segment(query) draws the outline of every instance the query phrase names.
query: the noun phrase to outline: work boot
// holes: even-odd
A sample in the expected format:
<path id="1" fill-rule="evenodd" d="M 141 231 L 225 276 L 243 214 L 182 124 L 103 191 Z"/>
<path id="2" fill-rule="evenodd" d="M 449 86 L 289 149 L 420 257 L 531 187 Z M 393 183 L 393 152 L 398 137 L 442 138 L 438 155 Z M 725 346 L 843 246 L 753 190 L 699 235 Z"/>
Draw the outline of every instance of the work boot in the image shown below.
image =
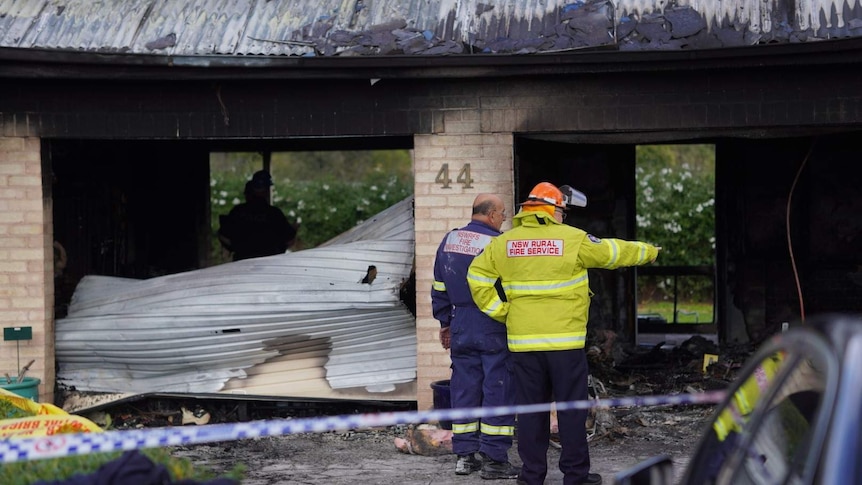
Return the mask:
<path id="1" fill-rule="evenodd" d="M 473 453 L 466 455 L 459 455 L 455 467 L 455 473 L 458 475 L 468 475 L 473 472 L 481 469 L 482 465 L 481 461 L 477 459 Z"/>
<path id="2" fill-rule="evenodd" d="M 600 474 L 589 473 L 585 481 L 580 482 L 580 485 L 601 485 L 603 480 Z M 519 476 L 518 475 L 516 485 L 528 485 L 527 481 Z"/>
<path id="3" fill-rule="evenodd" d="M 587 478 L 579 483 L 582 485 L 601 485 L 603 481 L 602 476 L 598 474 L 594 473 L 588 473 Z"/>
<path id="4" fill-rule="evenodd" d="M 498 462 L 486 457 L 484 459 L 481 470 L 479 474 L 482 479 L 517 479 L 520 472 L 520 468 L 515 467 L 508 462 Z"/>

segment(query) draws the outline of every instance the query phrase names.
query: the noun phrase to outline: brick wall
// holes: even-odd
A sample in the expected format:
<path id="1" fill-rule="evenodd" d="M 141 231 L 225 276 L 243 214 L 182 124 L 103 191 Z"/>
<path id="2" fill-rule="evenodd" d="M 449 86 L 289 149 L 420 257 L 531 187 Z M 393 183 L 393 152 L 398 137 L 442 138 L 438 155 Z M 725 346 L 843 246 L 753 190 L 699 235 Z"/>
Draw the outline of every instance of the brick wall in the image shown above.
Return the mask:
<path id="1" fill-rule="evenodd" d="M 43 195 L 43 179 L 39 137 L 0 137 L 0 327 L 28 326 L 32 328 L 32 341 L 0 341 L 0 373 L 17 374 L 19 355 L 22 366 L 35 359 L 26 376 L 40 378 L 39 401 L 53 402 L 54 362 L 52 236 L 51 199 Z"/>
<path id="2" fill-rule="evenodd" d="M 495 193 L 502 197 L 511 215 L 513 204 L 513 137 L 511 133 L 499 134 L 479 134 L 478 113 L 468 110 L 445 112 L 437 121 L 438 134 L 414 136 L 415 213 L 417 302 L 417 404 L 419 409 L 431 409 L 433 402 L 433 394 L 430 385 L 433 381 L 449 379 L 451 375 L 449 354 L 439 343 L 439 323 L 432 316 L 430 290 L 433 280 L 433 267 L 436 250 L 444 235 L 451 229 L 465 225 L 470 220 L 472 201 L 479 193 Z M 466 188 L 455 179 L 465 163 L 470 163 L 472 188 Z M 435 181 L 443 163 L 448 164 L 452 187 L 444 188 Z M 508 220 L 504 225 L 504 229 L 511 226 Z"/>

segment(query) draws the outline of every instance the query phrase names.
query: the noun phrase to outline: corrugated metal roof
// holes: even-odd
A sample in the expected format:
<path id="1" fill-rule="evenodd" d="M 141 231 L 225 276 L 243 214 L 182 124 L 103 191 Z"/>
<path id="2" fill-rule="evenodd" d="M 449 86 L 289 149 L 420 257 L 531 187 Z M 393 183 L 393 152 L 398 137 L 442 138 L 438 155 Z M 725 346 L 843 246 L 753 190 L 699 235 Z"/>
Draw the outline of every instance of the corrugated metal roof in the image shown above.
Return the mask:
<path id="1" fill-rule="evenodd" d="M 58 383 L 82 391 L 129 393 L 172 392 L 201 393 L 215 392 L 284 397 L 415 400 L 416 360 L 415 318 L 399 299 L 399 291 L 413 270 L 413 205 L 410 197 L 321 247 L 293 253 L 239 261 L 203 269 L 142 280 L 87 275 L 76 288 L 67 317 L 56 321 L 56 358 L 59 365 Z M 371 284 L 360 283 L 370 264 L 377 267 L 377 276 Z"/>
<path id="2" fill-rule="evenodd" d="M 592 0 L 588 1 L 554 0 L 193 0 L 0 0 L 0 47 L 8 47 L 177 56 L 216 55 L 441 55 L 459 53 L 523 53 L 553 51 L 615 44 L 622 48 L 649 49 L 723 47 L 764 42 L 795 42 L 862 35 L 862 10 L 858 0 L 824 0 L 813 2 L 742 0 L 678 0 L 671 8 L 665 0 Z M 687 43 L 679 40 L 704 35 Z"/>

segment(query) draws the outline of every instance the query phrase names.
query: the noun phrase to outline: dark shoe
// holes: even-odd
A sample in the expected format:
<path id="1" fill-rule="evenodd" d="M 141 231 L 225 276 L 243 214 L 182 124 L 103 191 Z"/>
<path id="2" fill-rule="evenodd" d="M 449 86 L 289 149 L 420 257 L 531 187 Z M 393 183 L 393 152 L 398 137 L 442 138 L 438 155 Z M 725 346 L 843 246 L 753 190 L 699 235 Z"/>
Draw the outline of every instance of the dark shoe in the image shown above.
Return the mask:
<path id="1" fill-rule="evenodd" d="M 598 485 L 602 484 L 603 480 L 601 475 L 594 473 L 588 473 L 587 478 L 579 484 L 583 485 Z"/>
<path id="2" fill-rule="evenodd" d="M 482 462 L 472 454 L 459 456 L 455 468 L 455 473 L 458 475 L 468 475 L 473 472 L 480 470 L 482 467 Z"/>
<path id="3" fill-rule="evenodd" d="M 490 459 L 485 459 L 479 474 L 482 479 L 517 479 L 521 470 L 507 462 L 498 462 Z"/>

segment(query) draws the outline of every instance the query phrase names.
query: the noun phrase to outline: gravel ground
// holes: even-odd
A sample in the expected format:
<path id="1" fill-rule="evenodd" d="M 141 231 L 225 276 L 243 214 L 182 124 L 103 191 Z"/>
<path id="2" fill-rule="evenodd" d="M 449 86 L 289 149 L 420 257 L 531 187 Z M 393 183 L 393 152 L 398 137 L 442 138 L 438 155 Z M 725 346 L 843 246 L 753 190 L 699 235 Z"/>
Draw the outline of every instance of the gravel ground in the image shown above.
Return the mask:
<path id="1" fill-rule="evenodd" d="M 398 451 L 394 444 L 395 438 L 404 437 L 407 429 L 404 425 L 378 429 L 281 436 L 177 448 L 173 454 L 191 459 L 194 463 L 220 471 L 228 470 L 240 463 L 248 467 L 243 485 L 312 484 L 444 484 L 489 483 L 475 474 L 457 477 L 453 472 L 455 457 L 451 454 L 435 456 L 411 455 Z M 677 477 L 687 462 L 704 423 L 713 410 L 711 406 L 645 408 L 612 410 L 615 422 L 612 428 L 604 430 L 591 440 L 592 471 L 602 475 L 605 483 L 613 483 L 614 475 L 646 458 L 660 454 L 669 454 L 674 460 Z M 551 446 L 549 453 L 549 472 L 546 484 L 562 484 L 562 475 L 557 468 L 559 450 Z M 510 453 L 510 459 L 516 466 L 521 463 L 514 446 Z"/>

